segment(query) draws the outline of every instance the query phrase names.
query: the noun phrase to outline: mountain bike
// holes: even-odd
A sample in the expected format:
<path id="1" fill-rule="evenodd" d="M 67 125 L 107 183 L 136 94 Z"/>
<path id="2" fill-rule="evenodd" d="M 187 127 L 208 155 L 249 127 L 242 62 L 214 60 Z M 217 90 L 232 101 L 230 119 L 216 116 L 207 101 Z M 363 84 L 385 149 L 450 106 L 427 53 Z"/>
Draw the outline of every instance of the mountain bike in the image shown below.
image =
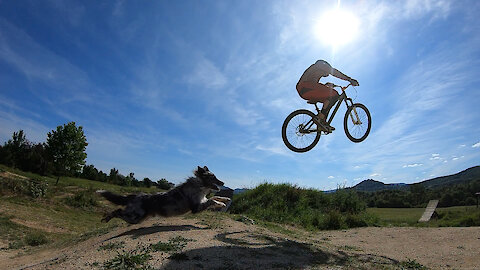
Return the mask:
<path id="1" fill-rule="evenodd" d="M 318 120 L 318 114 L 321 112 L 317 105 L 318 101 L 307 101 L 307 103 L 315 105 L 317 115 L 308 110 L 302 109 L 297 110 L 289 114 L 285 120 L 282 127 L 282 138 L 286 146 L 291 150 L 295 152 L 306 152 L 312 149 L 318 142 L 322 133 L 326 135 L 332 133 L 334 129 L 330 125 L 330 124 L 343 101 L 347 108 L 344 118 L 344 130 L 348 138 L 353 142 L 358 143 L 364 141 L 369 134 L 371 127 L 371 115 L 365 105 L 358 103 L 353 103 L 352 99 L 347 97 L 345 90 L 352 85 L 342 86 L 328 83 L 330 87 L 336 88 L 340 88 L 342 92 L 337 100 L 335 109 L 328 118 L 327 125 Z"/>

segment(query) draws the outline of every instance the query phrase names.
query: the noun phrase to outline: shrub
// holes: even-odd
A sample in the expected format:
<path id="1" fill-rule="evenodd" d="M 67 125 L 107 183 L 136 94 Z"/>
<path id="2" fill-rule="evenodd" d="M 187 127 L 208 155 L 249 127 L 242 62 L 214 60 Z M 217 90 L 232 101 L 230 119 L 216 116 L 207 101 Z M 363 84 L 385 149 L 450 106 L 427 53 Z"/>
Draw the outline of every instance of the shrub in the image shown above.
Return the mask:
<path id="1" fill-rule="evenodd" d="M 327 194 L 321 191 L 313 189 L 303 189 L 291 184 L 273 184 L 265 183 L 256 187 L 256 188 L 234 196 L 230 212 L 237 214 L 249 215 L 258 219 L 267 221 L 291 224 L 297 224 L 308 229 L 335 229 L 353 227 L 366 226 L 367 222 L 367 216 L 362 214 L 366 208 L 366 203 L 359 197 L 355 191 L 342 189 L 337 190 L 335 193 Z"/>
<path id="2" fill-rule="evenodd" d="M 0 192 L 3 193 L 12 192 L 16 194 L 28 195 L 34 198 L 45 197 L 47 193 L 48 186 L 47 182 L 38 178 L 30 180 L 19 178 L 1 178 L 0 185 Z"/>
<path id="3" fill-rule="evenodd" d="M 47 192 L 48 184 L 46 181 L 35 179 L 36 180 L 29 181 L 28 184 L 28 192 L 30 196 L 34 198 L 45 197 Z"/>
<path id="4" fill-rule="evenodd" d="M 91 208 L 99 205 L 96 198 L 92 190 L 84 190 L 86 191 L 81 191 L 77 193 L 73 196 L 65 198 L 65 203 L 70 206 L 77 208 Z"/>
<path id="5" fill-rule="evenodd" d="M 352 190 L 342 189 L 337 189 L 337 191 L 331 194 L 332 198 L 332 202 L 331 203 L 333 208 L 341 212 L 345 212 L 357 214 L 365 210 L 366 208 L 366 203 L 360 198 L 356 192 Z"/>
<path id="6" fill-rule="evenodd" d="M 336 211 L 330 211 L 326 216 L 326 218 L 322 225 L 321 229 L 334 230 L 338 229 L 345 228 L 344 221 L 343 223 L 342 217 L 340 213 Z"/>
<path id="7" fill-rule="evenodd" d="M 348 214 L 346 217 L 345 221 L 347 226 L 351 228 L 354 227 L 364 227 L 368 226 L 368 223 L 366 218 L 364 217 L 366 216 L 361 216 L 357 214 Z"/>
<path id="8" fill-rule="evenodd" d="M 47 238 L 44 234 L 40 233 L 30 233 L 25 236 L 24 240 L 27 245 L 33 246 L 37 246 L 48 243 L 48 239 Z"/>
<path id="9" fill-rule="evenodd" d="M 26 194 L 28 189 L 27 190 L 27 185 L 25 180 L 21 179 L 1 178 L 0 179 L 0 192 L 3 193 L 7 193 L 12 192 L 16 194 Z"/>
<path id="10" fill-rule="evenodd" d="M 119 270 L 128 269 L 141 269 L 148 268 L 148 262 L 152 256 L 148 252 L 146 253 L 129 252 L 125 252 L 122 254 L 118 253 L 118 255 L 114 258 L 105 262 L 103 266 L 106 269 L 115 269 Z"/>

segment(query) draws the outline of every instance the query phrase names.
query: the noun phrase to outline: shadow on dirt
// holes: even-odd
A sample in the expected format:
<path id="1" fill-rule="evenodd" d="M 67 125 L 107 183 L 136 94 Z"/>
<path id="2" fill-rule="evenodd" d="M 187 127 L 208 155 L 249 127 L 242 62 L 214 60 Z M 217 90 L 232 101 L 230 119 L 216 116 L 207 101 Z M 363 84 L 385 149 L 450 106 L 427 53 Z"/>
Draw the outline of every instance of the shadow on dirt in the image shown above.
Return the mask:
<path id="1" fill-rule="evenodd" d="M 348 254 L 344 252 L 336 250 L 332 251 L 323 250 L 310 244 L 284 239 L 279 239 L 263 235 L 246 232 L 235 232 L 219 234 L 214 238 L 226 244 L 223 245 L 190 250 L 182 253 L 162 266 L 160 269 L 303 269 L 311 267 L 328 267 L 337 266 L 340 268 L 349 268 L 356 269 L 359 265 L 366 266 L 374 264 L 391 265 L 399 264 L 397 261 L 387 258 L 363 254 Z"/>
<path id="2" fill-rule="evenodd" d="M 199 230 L 203 230 L 206 228 L 203 228 L 191 225 L 154 225 L 156 226 L 144 227 L 130 230 L 120 234 L 112 237 L 106 240 L 105 241 L 114 239 L 123 236 L 131 236 L 132 239 L 135 239 L 139 237 L 143 236 L 160 232 L 175 231 L 182 231 Z"/>

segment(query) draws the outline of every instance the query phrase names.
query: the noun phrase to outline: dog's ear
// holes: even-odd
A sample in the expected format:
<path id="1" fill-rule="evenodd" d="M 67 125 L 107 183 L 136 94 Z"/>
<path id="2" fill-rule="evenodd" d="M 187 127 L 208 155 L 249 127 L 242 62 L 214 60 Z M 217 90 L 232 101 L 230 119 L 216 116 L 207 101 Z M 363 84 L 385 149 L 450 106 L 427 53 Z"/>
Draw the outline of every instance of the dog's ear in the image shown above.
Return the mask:
<path id="1" fill-rule="evenodd" d="M 204 170 L 206 171 L 210 171 L 209 170 L 207 166 L 204 166 Z"/>
<path id="2" fill-rule="evenodd" d="M 197 166 L 197 168 L 196 172 L 202 174 L 204 171 L 204 169 L 199 166 Z"/>

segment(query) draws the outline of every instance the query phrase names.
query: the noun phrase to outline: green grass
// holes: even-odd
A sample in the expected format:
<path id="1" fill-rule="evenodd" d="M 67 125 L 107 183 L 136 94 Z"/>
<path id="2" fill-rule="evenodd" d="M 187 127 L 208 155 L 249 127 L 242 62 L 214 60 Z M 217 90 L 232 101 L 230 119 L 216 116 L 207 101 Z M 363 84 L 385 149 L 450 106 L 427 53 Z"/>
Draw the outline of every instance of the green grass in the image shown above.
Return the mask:
<path id="1" fill-rule="evenodd" d="M 18 174 L 29 179 L 15 178 L 0 178 L 0 203 L 1 207 L 0 220 L 0 239 L 5 240 L 11 248 L 18 248 L 28 246 L 65 246 L 109 231 L 113 228 L 125 224 L 121 221 L 116 219 L 106 224 L 101 222 L 103 213 L 111 210 L 114 206 L 108 203 L 95 193 L 98 188 L 120 193 L 151 192 L 158 192 L 160 189 L 152 188 L 124 187 L 78 178 L 62 177 L 56 186 L 56 177 L 47 177 L 17 170 L 0 165 L 0 170 Z M 33 186 L 31 178 L 42 184 Z M 28 226 L 21 225 L 22 222 Z"/>
<path id="2" fill-rule="evenodd" d="M 49 242 L 49 240 L 44 233 L 38 232 L 31 232 L 27 234 L 24 239 L 25 243 L 30 246 L 37 246 L 45 244 Z"/>
<path id="3" fill-rule="evenodd" d="M 303 227 L 309 230 L 328 229 L 338 229 L 367 226 L 375 218 L 370 216 L 365 211 L 365 204 L 358 196 L 355 192 L 343 189 L 339 189 L 336 193 L 326 194 L 321 191 L 313 189 L 303 189 L 290 184 L 274 184 L 266 183 L 260 185 L 253 189 L 241 194 L 234 196 L 232 205 L 230 209 L 230 213 L 245 215 L 256 220 L 279 223 Z"/>
<path id="4" fill-rule="evenodd" d="M 119 242 L 113 242 L 105 244 L 104 244 L 98 248 L 99 252 L 101 250 L 114 250 L 122 248 L 125 246 L 125 242 L 123 241 Z"/>
<path id="5" fill-rule="evenodd" d="M 27 227 L 28 226 L 21 225 L 11 221 L 14 216 L 5 216 L 0 213 L 0 237 L 3 239 L 8 241 L 8 249 L 18 249 L 27 246 L 39 246 L 44 245 L 50 242 L 50 239 L 54 238 L 56 234 L 48 233 L 44 232 L 40 230 Z"/>
<path id="6" fill-rule="evenodd" d="M 431 221 L 424 223 L 417 223 L 425 209 L 423 208 L 368 208 L 367 212 L 378 217 L 380 227 L 381 226 L 410 226 L 433 227 L 445 227 L 468 226 L 480 226 L 480 209 L 477 209 L 476 206 L 455 206 L 457 207 L 437 208 L 435 212 L 439 213 L 437 218 L 432 218 Z"/>
<path id="7" fill-rule="evenodd" d="M 151 252 L 163 252 L 171 254 L 169 258 L 173 260 L 189 260 L 188 256 L 182 252 L 188 242 L 195 240 L 185 238 L 181 236 L 175 236 L 177 237 L 170 238 L 168 242 L 162 242 L 160 241 L 154 244 L 147 246 L 137 246 L 135 250 L 127 251 L 123 250 L 122 253 L 117 252 L 117 256 L 103 263 L 103 269 L 116 269 L 120 270 L 135 269 L 154 269 L 147 264 L 152 257 Z M 118 243 L 112 243 L 101 246 L 101 249 L 107 250 L 111 250 L 123 247 L 123 242 Z"/>
<path id="8" fill-rule="evenodd" d="M 417 260 L 412 260 L 408 259 L 410 260 L 400 262 L 401 269 L 418 270 L 428 270 L 428 268 L 417 262 L 415 261 Z"/>
<path id="9" fill-rule="evenodd" d="M 423 208 L 368 208 L 366 212 L 379 217 L 379 225 L 386 226 L 411 226 L 415 225 L 422 215 L 425 209 Z"/>
<path id="10" fill-rule="evenodd" d="M 35 179 L 42 180 L 47 182 L 50 188 L 57 186 L 59 190 L 63 190 L 67 187 L 76 187 L 86 189 L 100 190 L 100 189 L 112 191 L 112 192 L 127 193 L 141 192 L 150 193 L 163 191 L 155 187 L 145 188 L 147 187 L 125 187 L 103 182 L 95 181 L 81 178 L 69 177 L 61 177 L 57 185 L 55 185 L 57 180 L 56 177 L 41 176 L 33 173 L 20 171 L 20 170 L 11 168 L 0 164 L 0 168 L 4 171 L 11 172 L 31 179 Z"/>
<path id="11" fill-rule="evenodd" d="M 159 252 L 179 252 L 183 250 L 184 249 L 188 242 L 193 241 L 195 240 L 185 238 L 181 236 L 176 236 L 178 237 L 170 238 L 168 242 L 162 242 L 160 241 L 157 243 L 150 245 L 149 249 L 152 251 Z"/>
<path id="12" fill-rule="evenodd" d="M 125 252 L 121 253 L 118 253 L 118 255 L 112 259 L 107 261 L 103 265 L 104 269 L 124 270 L 137 269 L 151 269 L 148 264 L 148 262 L 152 256 L 147 252 L 142 253 L 132 252 Z"/>

